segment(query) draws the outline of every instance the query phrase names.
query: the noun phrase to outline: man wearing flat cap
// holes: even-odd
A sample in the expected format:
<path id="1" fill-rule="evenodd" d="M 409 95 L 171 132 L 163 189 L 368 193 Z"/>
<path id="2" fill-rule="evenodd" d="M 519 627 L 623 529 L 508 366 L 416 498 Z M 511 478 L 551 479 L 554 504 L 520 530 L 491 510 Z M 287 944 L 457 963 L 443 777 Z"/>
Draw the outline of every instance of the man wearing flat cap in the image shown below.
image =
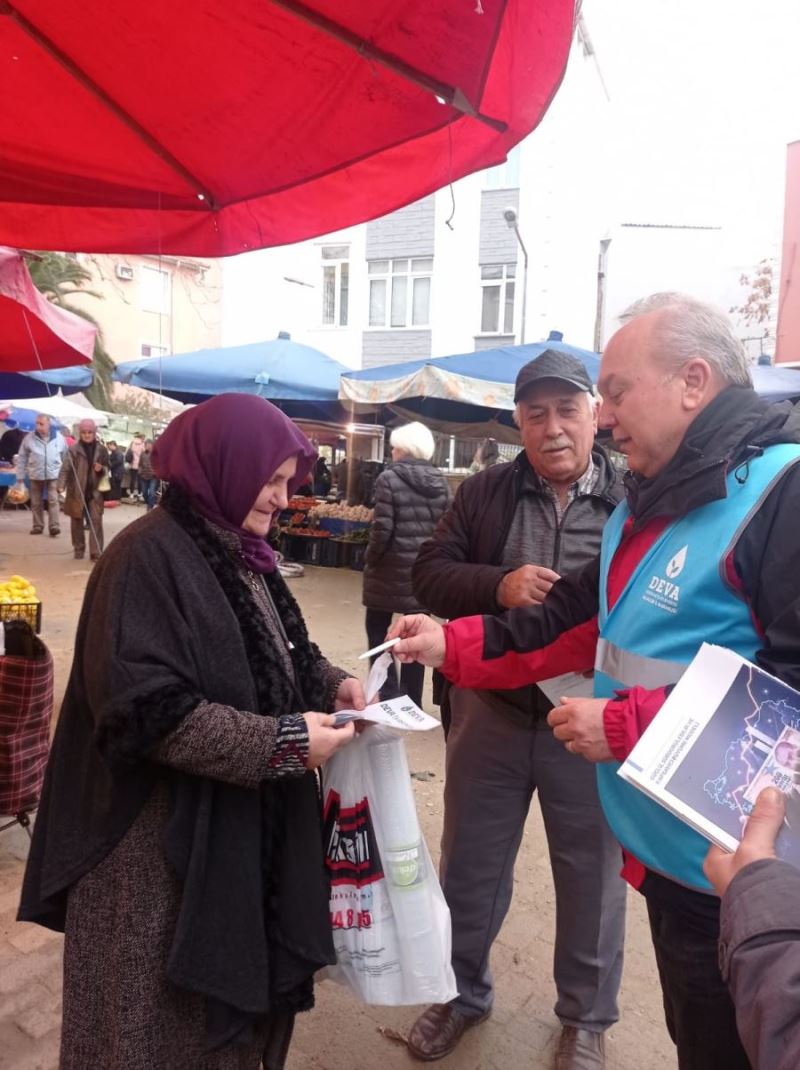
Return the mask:
<path id="1" fill-rule="evenodd" d="M 491 1012 L 494 994 L 488 956 L 511 903 L 514 866 L 533 794 L 537 791 L 548 843 L 556 897 L 554 976 L 557 998 L 554 1010 L 562 1025 L 554 1063 L 556 1070 L 597 1070 L 605 1065 L 603 1034 L 618 1018 L 617 999 L 623 956 L 625 885 L 619 875 L 621 853 L 599 807 L 595 770 L 556 741 L 546 719 L 553 702 L 537 684 L 509 691 L 476 691 L 447 686 L 441 709 L 448 727 L 441 881 L 452 915 L 454 968 L 459 994 L 450 1004 L 429 1007 L 416 1022 L 408 1039 L 411 1053 L 428 1062 L 452 1052 L 466 1029 L 484 1020 Z M 515 387 L 515 415 L 524 448 L 513 463 L 495 465 L 465 481 L 432 537 L 421 549 L 412 574 L 416 598 L 436 615 L 451 619 L 541 603 L 560 576 L 592 560 L 599 551 L 603 527 L 623 493 L 606 453 L 594 444 L 597 420 L 591 380 L 579 359 L 549 348 L 519 371 Z M 592 684 L 579 678 L 552 684 L 552 689 L 589 694 Z"/>

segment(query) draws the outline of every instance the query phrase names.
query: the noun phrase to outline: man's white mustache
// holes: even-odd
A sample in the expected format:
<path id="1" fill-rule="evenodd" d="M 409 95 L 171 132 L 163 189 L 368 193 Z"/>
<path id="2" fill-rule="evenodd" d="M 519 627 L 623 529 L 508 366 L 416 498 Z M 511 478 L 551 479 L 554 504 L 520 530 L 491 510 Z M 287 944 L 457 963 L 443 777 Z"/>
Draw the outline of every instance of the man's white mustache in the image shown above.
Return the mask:
<path id="1" fill-rule="evenodd" d="M 554 443 L 551 443 L 543 449 L 543 452 L 550 452 L 566 448 L 573 448 L 573 443 L 569 440 L 559 440 Z"/>

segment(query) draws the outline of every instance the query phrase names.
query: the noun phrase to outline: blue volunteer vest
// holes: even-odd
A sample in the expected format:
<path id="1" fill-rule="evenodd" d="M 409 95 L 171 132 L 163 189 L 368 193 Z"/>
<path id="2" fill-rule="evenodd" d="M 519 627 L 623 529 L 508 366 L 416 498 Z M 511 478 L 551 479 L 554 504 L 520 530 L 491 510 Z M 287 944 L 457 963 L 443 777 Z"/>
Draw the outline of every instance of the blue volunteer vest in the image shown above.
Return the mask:
<path id="1" fill-rule="evenodd" d="M 611 698 L 616 690 L 636 686 L 653 689 L 677 682 L 704 641 L 725 647 L 752 661 L 761 643 L 746 600 L 729 586 L 724 577 L 725 561 L 747 522 L 787 467 L 800 461 L 800 445 L 776 445 L 750 461 L 748 477 L 741 484 L 733 471 L 727 477 L 727 497 L 700 507 L 669 525 L 642 559 L 613 608 L 609 612 L 607 594 L 609 569 L 630 513 L 624 501 L 615 509 L 604 530 L 601 553 L 599 628 L 594 691 L 596 697 Z M 644 865 L 694 889 L 713 890 L 701 870 L 709 842 L 617 775 L 619 762 L 608 762 L 597 766 L 599 792 L 606 818 L 618 841 Z"/>

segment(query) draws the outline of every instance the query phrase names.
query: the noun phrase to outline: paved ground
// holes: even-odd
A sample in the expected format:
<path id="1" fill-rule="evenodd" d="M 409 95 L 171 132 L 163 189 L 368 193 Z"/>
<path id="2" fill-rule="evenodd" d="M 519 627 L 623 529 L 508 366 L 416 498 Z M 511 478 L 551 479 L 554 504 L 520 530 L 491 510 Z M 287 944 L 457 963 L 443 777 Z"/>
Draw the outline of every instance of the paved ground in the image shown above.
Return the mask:
<path id="1" fill-rule="evenodd" d="M 554 999 L 551 974 L 554 899 L 540 814 L 534 804 L 517 864 L 514 904 L 492 955 L 498 991 L 493 1019 L 467 1035 L 456 1053 L 437 1065 L 446 1070 L 547 1070 L 558 1025 L 551 1010 Z M 26 836 L 17 829 L 0 834 L 0 1067 L 4 1070 L 49 1070 L 57 1066 L 60 1004 L 61 937 L 37 927 L 16 923 L 14 917 L 26 849 Z M 288 1067 L 292 1070 L 408 1070 L 416 1066 L 400 1040 L 415 1018 L 417 1009 L 364 1007 L 346 991 L 328 982 L 319 987 L 316 1011 L 301 1017 Z M 55 657 L 57 698 L 63 693 L 70 664 L 75 626 L 90 563 L 73 561 L 66 535 L 54 540 L 28 537 L 29 515 L 0 510 L 0 579 L 19 572 L 34 581 L 44 601 L 43 636 Z M 676 1065 L 674 1051 L 664 1029 L 654 963 L 642 902 L 631 892 L 620 1023 L 609 1033 L 609 1070 L 665 1070 Z M 292 583 L 314 637 L 332 661 L 354 670 L 364 643 L 359 573 L 319 569 Z M 433 772 L 434 780 L 413 782 L 420 819 L 433 855 L 437 857 L 442 818 L 443 743 L 439 731 L 409 741 L 411 770 Z M 107 538 L 138 514 L 136 508 L 124 506 L 106 514 Z"/>

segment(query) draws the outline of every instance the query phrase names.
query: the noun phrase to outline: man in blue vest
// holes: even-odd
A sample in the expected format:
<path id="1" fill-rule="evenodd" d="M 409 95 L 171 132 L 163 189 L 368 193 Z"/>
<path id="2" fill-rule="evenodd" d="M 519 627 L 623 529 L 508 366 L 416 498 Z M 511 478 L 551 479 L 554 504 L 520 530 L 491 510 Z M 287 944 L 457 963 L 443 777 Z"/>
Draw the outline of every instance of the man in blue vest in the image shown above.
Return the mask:
<path id="1" fill-rule="evenodd" d="M 788 404 L 769 407 L 754 394 L 744 352 L 722 312 L 677 294 L 658 294 L 634 305 L 605 350 L 600 371 L 601 427 L 611 431 L 616 449 L 627 456 L 626 497 L 606 525 L 600 557 L 555 584 L 543 605 L 512 610 L 500 617 L 466 617 L 441 627 L 425 617 L 403 617 L 391 632 L 405 637 L 395 650 L 399 657 L 437 666 L 459 687 L 513 687 L 568 671 L 595 669 L 595 697 L 565 701 L 551 712 L 549 722 L 569 751 L 597 763 L 599 792 L 606 816 L 625 853 L 624 877 L 645 896 L 670 1035 L 677 1045 L 680 1070 L 744 1070 L 750 1065 L 737 1033 L 734 1008 L 718 966 L 719 900 L 701 867 L 709 844 L 615 774 L 704 640 L 728 647 L 800 689 L 800 543 L 796 531 L 800 507 L 800 419 Z"/>

